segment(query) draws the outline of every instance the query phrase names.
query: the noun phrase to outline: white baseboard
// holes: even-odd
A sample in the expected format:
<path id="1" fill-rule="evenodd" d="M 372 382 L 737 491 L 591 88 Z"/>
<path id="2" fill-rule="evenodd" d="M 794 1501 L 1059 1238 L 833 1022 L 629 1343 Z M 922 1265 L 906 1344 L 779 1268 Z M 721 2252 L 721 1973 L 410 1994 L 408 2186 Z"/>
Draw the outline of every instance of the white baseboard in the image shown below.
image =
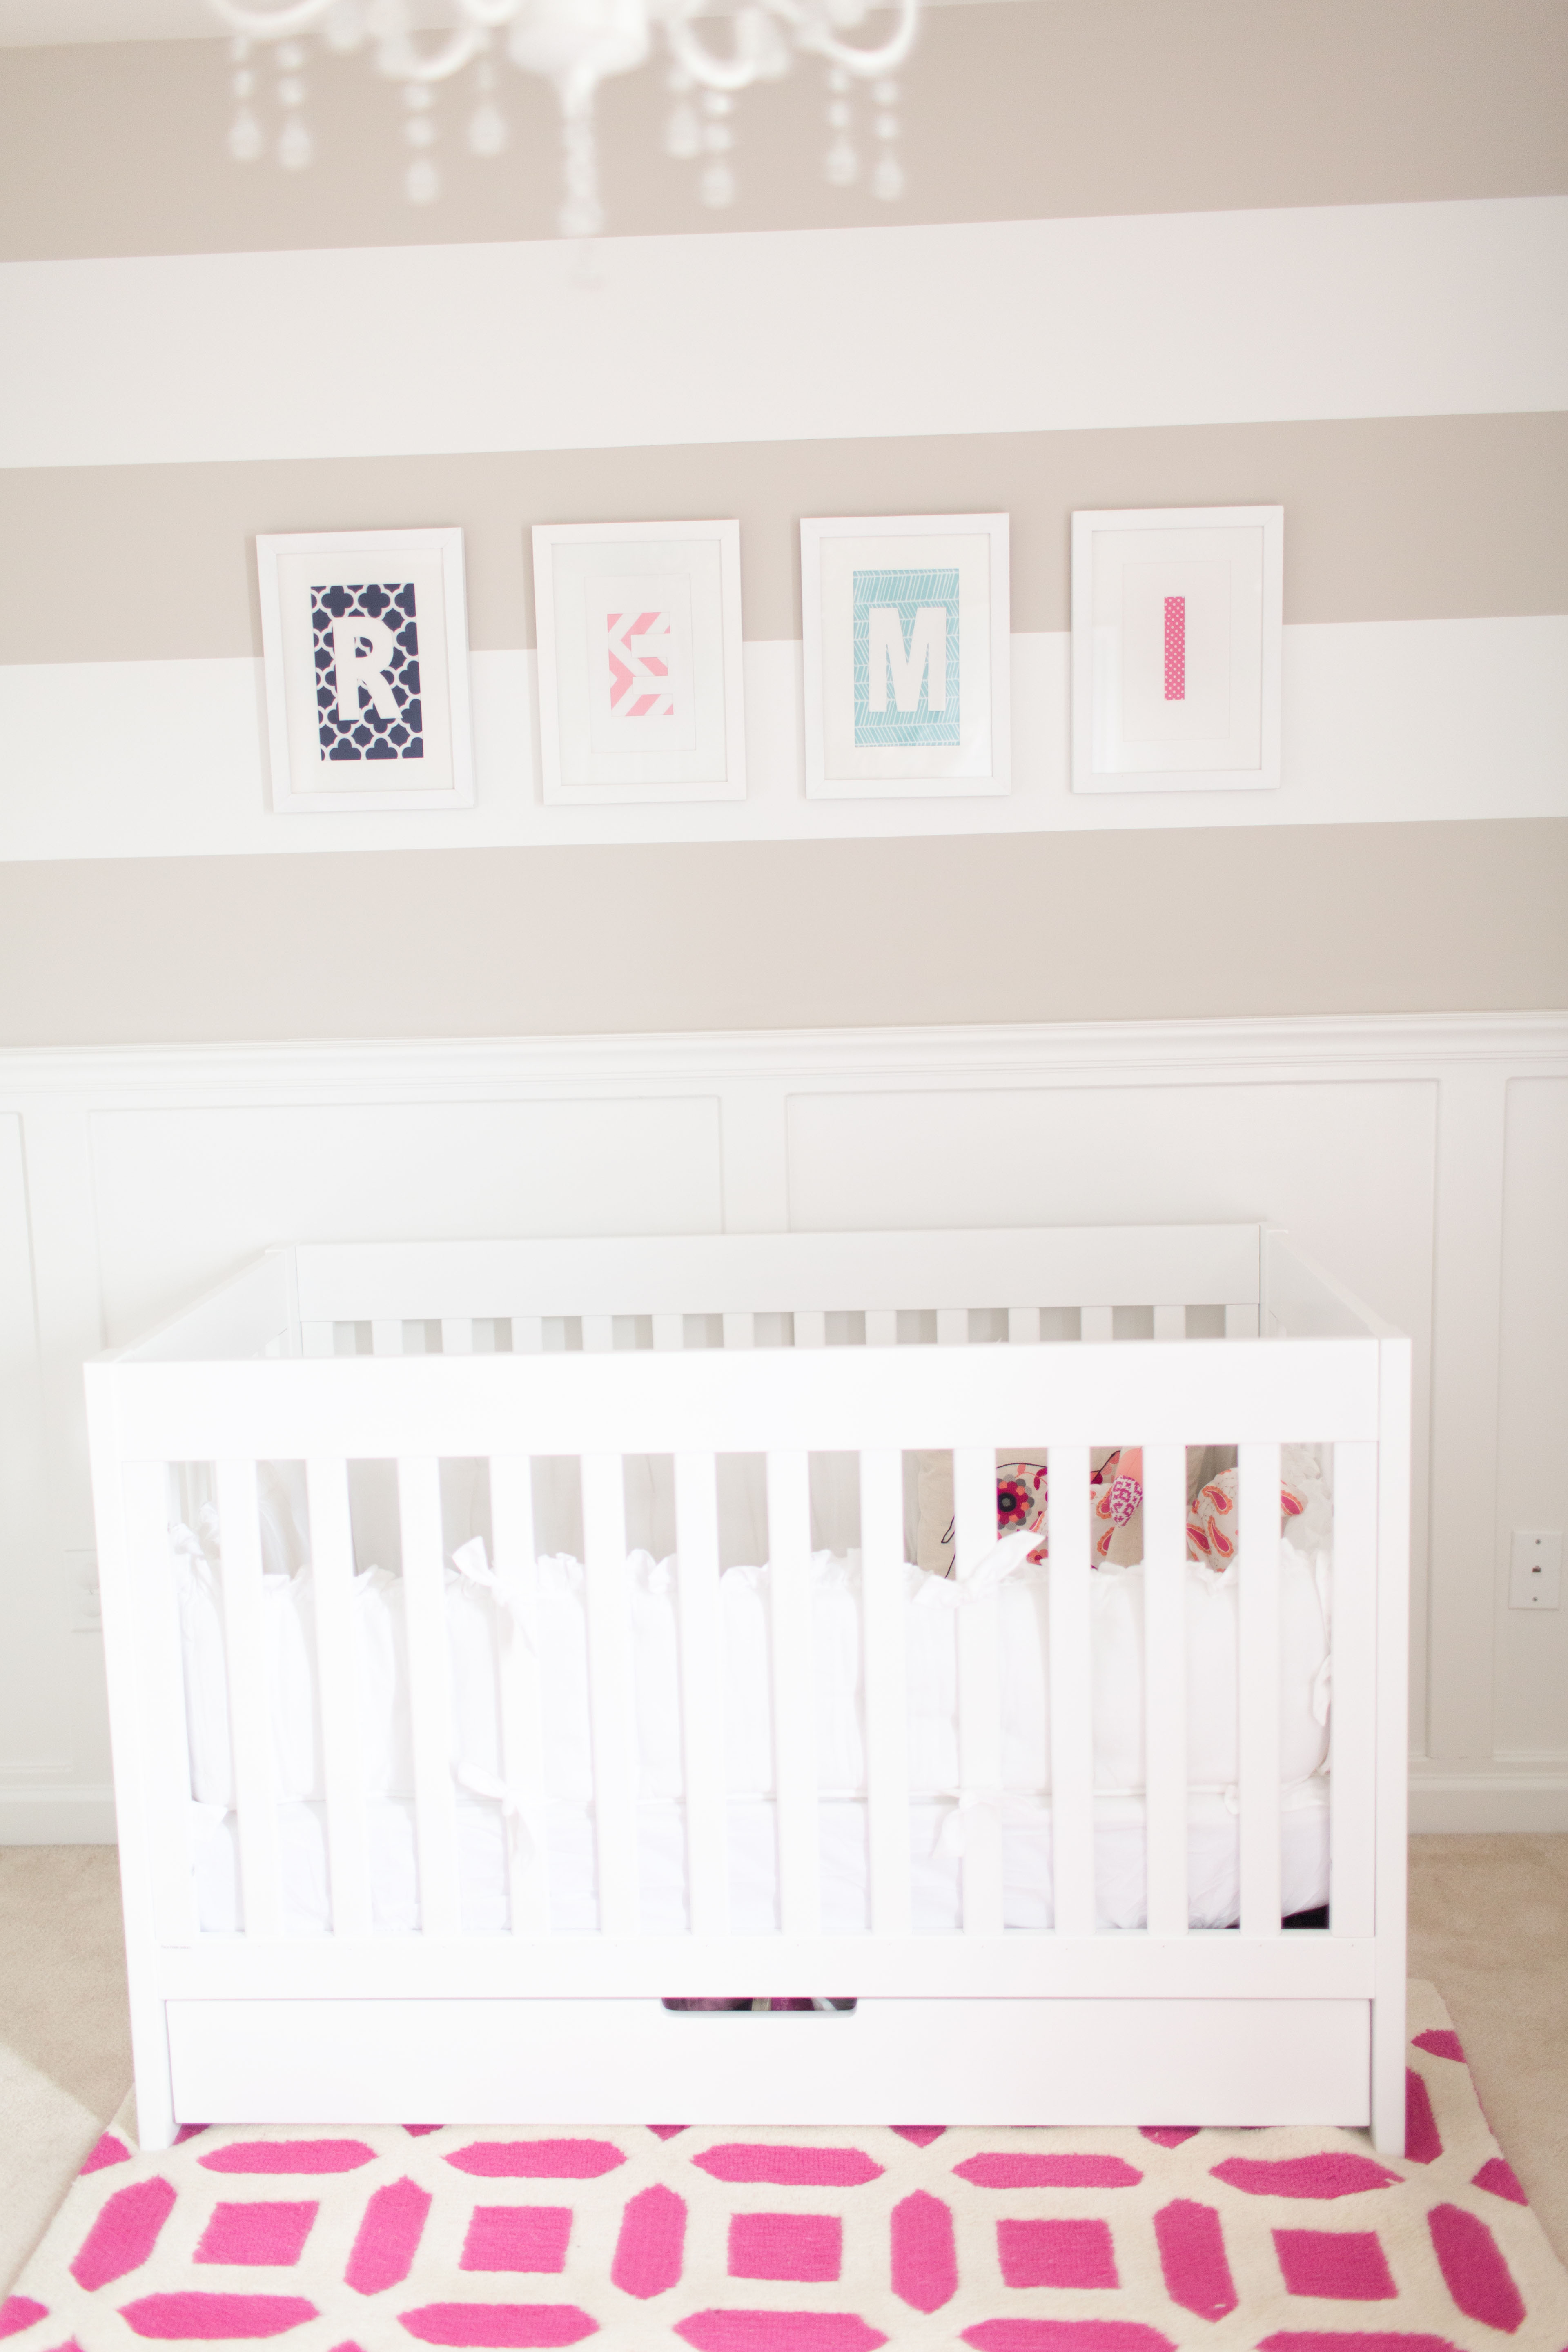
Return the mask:
<path id="1" fill-rule="evenodd" d="M 1531 1766 L 1501 1764 L 1448 1768 L 1413 1764 L 1410 1784 L 1410 1827 L 1413 1833 L 1568 1832 L 1568 1763 Z"/>
<path id="2" fill-rule="evenodd" d="M 0 1845 L 112 1844 L 118 1841 L 112 1787 L 103 1783 L 62 1783 L 0 1787 Z"/>

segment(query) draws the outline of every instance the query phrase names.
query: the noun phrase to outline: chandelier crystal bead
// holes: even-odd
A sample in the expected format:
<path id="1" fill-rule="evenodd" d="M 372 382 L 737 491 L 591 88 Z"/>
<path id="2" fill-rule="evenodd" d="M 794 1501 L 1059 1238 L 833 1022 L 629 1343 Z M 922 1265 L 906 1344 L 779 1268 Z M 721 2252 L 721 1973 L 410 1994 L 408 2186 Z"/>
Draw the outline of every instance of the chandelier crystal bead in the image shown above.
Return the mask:
<path id="1" fill-rule="evenodd" d="M 435 89 L 473 64 L 485 75 L 482 101 L 468 121 L 466 143 L 476 157 L 495 157 L 510 144 L 506 119 L 490 97 L 492 40 L 500 36 L 511 64 L 552 81 L 561 109 L 563 156 L 563 235 L 595 237 L 604 226 L 594 116 L 600 84 L 642 67 L 659 37 L 667 56 L 666 84 L 676 103 L 664 127 L 664 151 L 680 162 L 699 163 L 698 192 L 704 205 L 722 209 L 736 194 L 728 117 L 736 93 L 789 72 L 794 57 L 817 58 L 826 67 L 832 139 L 823 163 L 829 183 L 847 188 L 860 176 L 849 94 L 868 84 L 879 112 L 871 126 L 882 147 L 871 176 L 872 191 L 883 202 L 902 194 L 905 175 L 890 144 L 897 135 L 897 79 L 917 35 L 921 0 L 895 0 L 896 19 L 887 37 L 870 46 L 854 37 L 865 22 L 869 0 L 736 0 L 711 37 L 695 0 L 448 0 L 449 25 L 433 33 L 419 29 L 410 0 L 208 0 L 209 8 L 230 31 L 232 66 L 246 68 L 257 42 L 271 49 L 279 76 L 276 95 L 285 117 L 275 152 L 285 169 L 303 169 L 314 146 L 301 114 L 307 35 L 343 57 L 367 48 L 374 69 L 405 90 L 408 142 L 421 147 Z M 255 161 L 266 148 L 267 136 L 250 104 L 254 79 L 236 71 L 227 146 L 236 162 Z M 439 192 L 439 175 L 427 152 L 409 163 L 403 182 L 410 202 L 428 205 Z M 700 89 L 703 121 L 687 95 Z"/>

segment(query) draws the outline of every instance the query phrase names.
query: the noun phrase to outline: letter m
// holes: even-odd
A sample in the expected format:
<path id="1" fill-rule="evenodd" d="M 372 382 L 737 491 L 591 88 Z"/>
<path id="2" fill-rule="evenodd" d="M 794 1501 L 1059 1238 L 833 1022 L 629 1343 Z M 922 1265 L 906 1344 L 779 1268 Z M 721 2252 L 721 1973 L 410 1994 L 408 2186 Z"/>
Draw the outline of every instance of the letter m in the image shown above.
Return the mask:
<path id="1" fill-rule="evenodd" d="M 890 677 L 895 707 L 900 713 L 912 713 L 918 707 L 922 672 L 925 676 L 927 709 L 935 711 L 946 709 L 947 609 L 941 605 L 918 607 L 906 650 L 898 608 L 871 606 L 868 615 L 869 667 L 868 709 L 878 713 L 887 710 L 887 690 Z"/>

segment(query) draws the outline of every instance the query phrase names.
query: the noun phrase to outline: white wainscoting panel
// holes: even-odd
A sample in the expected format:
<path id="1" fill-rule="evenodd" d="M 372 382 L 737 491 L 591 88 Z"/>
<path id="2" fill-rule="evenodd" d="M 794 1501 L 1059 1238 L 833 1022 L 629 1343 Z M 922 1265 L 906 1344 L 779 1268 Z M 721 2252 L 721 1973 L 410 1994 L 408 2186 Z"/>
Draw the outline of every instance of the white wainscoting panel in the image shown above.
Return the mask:
<path id="1" fill-rule="evenodd" d="M 1568 1528 L 1568 1078 L 1515 1078 L 1507 1087 L 1503 1208 L 1496 1519 L 1498 1642 L 1496 1691 L 1499 1752 L 1527 1769 L 1562 1748 L 1568 1682 L 1568 1607 L 1552 1613 L 1511 1611 L 1507 1603 L 1511 1530 Z"/>
<path id="2" fill-rule="evenodd" d="M 406 1102 L 290 1102 L 96 1111 L 92 1119 L 93 1179 L 98 1208 L 106 1345 L 126 1344 L 274 1241 L 556 1234 L 700 1233 L 722 1229 L 720 1107 L 716 1096 L 659 1095 L 648 1099 Z"/>
<path id="3" fill-rule="evenodd" d="M 1506 1616 L 1506 1532 L 1513 1524 L 1551 1525 L 1568 1484 L 1562 1336 L 1568 1317 L 1568 1015 L 1183 1023 L 383 1045 L 15 1052 L 0 1055 L 0 1668 L 10 1745 L 0 1752 L 0 1840 L 111 1835 L 100 1664 L 93 1636 L 72 1631 L 78 1558 L 93 1541 L 80 1411 L 83 1357 L 175 1308 L 268 1242 L 300 1236 L 692 1231 L 1255 1217 L 1283 1224 L 1417 1342 L 1416 1570 L 1412 1673 L 1417 1827 L 1568 1827 L 1568 1689 L 1563 1624 L 1532 1619 L 1528 1640 Z"/>

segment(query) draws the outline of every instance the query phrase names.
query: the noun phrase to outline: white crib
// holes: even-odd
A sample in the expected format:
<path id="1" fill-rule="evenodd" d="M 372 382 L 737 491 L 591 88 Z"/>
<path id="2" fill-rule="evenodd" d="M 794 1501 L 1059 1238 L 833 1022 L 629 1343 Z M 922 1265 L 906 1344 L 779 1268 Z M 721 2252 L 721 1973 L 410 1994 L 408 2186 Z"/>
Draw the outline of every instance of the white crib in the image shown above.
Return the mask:
<path id="1" fill-rule="evenodd" d="M 1370 2124 L 1380 2150 L 1403 2149 L 1409 1347 L 1267 1228 L 1226 1226 L 300 1246 L 274 1250 L 158 1334 L 86 1370 L 141 2133 L 153 2147 L 187 2122 L 749 2123 Z M 580 1458 L 598 1930 L 552 1933 L 529 1841 L 511 1843 L 508 1932 L 462 1932 L 443 1612 L 442 1460 L 487 1461 L 496 1572 L 528 1586 L 533 1560 L 532 1460 Z M 995 1450 L 1026 1436 L 1048 1447 L 1050 1931 L 1005 1928 L 998 1823 L 998 1612 L 983 1599 L 957 1619 L 958 1749 L 966 1824 L 958 1933 L 912 1931 L 904 1667 L 905 1456 L 952 1450 L 959 1568 L 995 1543 Z M 1089 1661 L 1091 1445 L 1143 1445 L 1147 1930 L 1097 1933 Z M 1188 1928 L 1184 1447 L 1239 1446 L 1239 1927 Z M 1333 1534 L 1328 1928 L 1281 1931 L 1277 1498 L 1282 1441 L 1331 1449 Z M 732 1933 L 728 1895 L 715 1465 L 723 1454 L 766 1455 L 779 1931 Z M 813 1722 L 808 1460 L 818 1454 L 858 1455 L 868 1930 L 822 1932 Z M 306 1465 L 330 1895 L 329 1932 L 286 1935 L 262 1648 L 258 1464 Z M 639 1930 L 623 1458 L 673 1456 L 689 1931 Z M 353 1635 L 349 1463 L 396 1462 L 418 1887 L 416 1932 L 373 1933 Z M 169 1526 L 174 1465 L 215 1465 L 242 1932 L 202 1933 L 193 1885 L 190 1761 Z M 498 1706 L 509 1790 L 542 1787 L 537 1660 L 524 1640 L 506 1649 Z M 855 2003 L 834 2011 L 691 2012 L 668 2000 L 810 1994 Z"/>

